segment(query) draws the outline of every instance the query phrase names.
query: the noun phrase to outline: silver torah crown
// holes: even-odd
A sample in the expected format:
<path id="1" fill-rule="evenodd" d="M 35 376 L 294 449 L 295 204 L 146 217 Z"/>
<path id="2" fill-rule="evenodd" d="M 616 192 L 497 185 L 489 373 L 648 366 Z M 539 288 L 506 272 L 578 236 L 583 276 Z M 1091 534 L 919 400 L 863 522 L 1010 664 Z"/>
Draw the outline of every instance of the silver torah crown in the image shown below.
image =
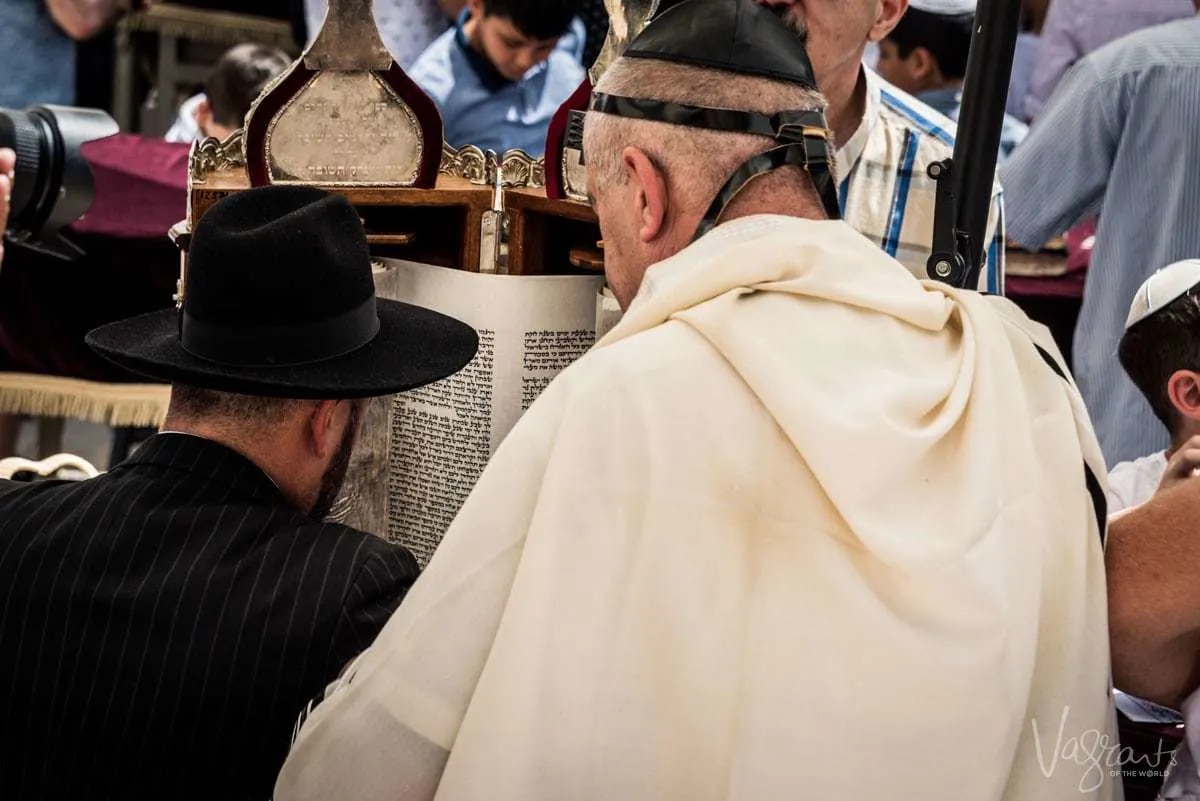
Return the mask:
<path id="1" fill-rule="evenodd" d="M 645 28 L 660 6 L 660 0 L 604 0 L 609 19 L 609 29 L 605 42 L 595 62 L 590 66 L 589 73 L 592 86 L 596 86 L 600 78 L 608 68 L 625 50 L 633 39 Z"/>

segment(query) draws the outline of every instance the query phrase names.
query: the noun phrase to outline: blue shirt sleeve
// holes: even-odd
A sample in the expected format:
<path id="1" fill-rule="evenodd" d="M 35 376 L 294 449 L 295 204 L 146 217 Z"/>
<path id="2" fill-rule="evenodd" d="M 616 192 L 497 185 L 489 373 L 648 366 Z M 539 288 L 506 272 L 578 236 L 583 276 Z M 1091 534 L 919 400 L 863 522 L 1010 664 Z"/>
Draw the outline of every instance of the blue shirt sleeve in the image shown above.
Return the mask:
<path id="1" fill-rule="evenodd" d="M 1027 249 L 1037 249 L 1097 209 L 1104 196 L 1118 141 L 1118 129 L 1113 125 L 1112 90 L 1103 80 L 1091 58 L 1078 63 L 1070 72 L 1022 144 L 1000 171 L 1000 180 L 1006 195 L 1008 236 Z"/>

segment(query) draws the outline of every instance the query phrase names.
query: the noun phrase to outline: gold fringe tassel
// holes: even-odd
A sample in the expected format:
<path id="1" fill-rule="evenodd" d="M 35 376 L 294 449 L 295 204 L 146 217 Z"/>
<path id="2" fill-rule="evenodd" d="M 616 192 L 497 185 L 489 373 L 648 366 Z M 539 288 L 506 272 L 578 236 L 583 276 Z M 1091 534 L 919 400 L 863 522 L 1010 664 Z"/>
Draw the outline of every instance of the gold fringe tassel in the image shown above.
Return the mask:
<path id="1" fill-rule="evenodd" d="M 153 384 L 112 384 L 50 376 L 16 373 L 0 373 L 0 414 L 25 415 L 41 417 L 71 418 L 116 427 L 159 427 L 164 419 L 170 395 L 170 386 Z"/>

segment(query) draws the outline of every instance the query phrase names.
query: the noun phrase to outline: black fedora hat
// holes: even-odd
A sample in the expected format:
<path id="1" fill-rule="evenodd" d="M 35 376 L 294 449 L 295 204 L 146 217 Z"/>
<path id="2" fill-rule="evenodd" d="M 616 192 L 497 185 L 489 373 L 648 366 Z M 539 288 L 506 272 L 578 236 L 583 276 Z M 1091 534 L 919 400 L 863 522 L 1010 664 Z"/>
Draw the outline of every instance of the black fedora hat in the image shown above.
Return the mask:
<path id="1" fill-rule="evenodd" d="M 367 240 L 356 210 L 343 197 L 310 187 L 278 186 L 245 190 L 219 201 L 198 223 L 192 237 L 182 309 L 155 312 L 98 328 L 87 335 L 88 345 L 113 362 L 154 379 L 243 394 L 304 399 L 372 397 L 413 389 L 456 373 L 472 359 L 479 343 L 473 327 L 426 308 L 376 298 Z"/>

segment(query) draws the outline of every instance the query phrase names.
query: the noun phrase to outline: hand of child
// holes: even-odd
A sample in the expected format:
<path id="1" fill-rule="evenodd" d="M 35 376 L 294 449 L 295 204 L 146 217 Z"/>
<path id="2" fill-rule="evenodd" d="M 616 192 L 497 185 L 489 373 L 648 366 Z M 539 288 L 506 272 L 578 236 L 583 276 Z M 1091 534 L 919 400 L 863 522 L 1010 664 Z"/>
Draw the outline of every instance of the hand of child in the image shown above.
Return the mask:
<path id="1" fill-rule="evenodd" d="M 1157 492 L 1162 492 L 1170 489 L 1192 478 L 1196 470 L 1200 468 L 1200 436 L 1193 436 L 1169 459 L 1166 469 L 1159 484 Z"/>

